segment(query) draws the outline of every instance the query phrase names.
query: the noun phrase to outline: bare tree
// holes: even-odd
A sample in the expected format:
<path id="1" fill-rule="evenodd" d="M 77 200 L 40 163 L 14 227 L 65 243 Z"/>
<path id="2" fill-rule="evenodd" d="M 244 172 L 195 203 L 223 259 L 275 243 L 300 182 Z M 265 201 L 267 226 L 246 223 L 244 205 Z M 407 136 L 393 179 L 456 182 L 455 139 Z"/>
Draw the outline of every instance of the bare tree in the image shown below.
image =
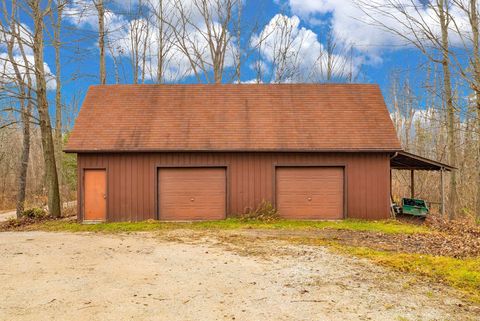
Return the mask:
<path id="1" fill-rule="evenodd" d="M 241 77 L 242 55 L 242 44 L 241 42 L 243 31 L 242 23 L 243 3 L 242 1 L 237 1 L 237 18 L 236 23 L 233 28 L 236 35 L 236 50 L 234 50 L 235 73 L 234 78 L 236 78 L 238 83 L 241 81 Z"/>
<path id="2" fill-rule="evenodd" d="M 153 24 L 156 29 L 156 34 L 155 53 L 152 55 L 156 57 L 156 65 L 154 78 L 158 84 L 165 82 L 166 67 L 169 63 L 169 58 L 171 55 L 174 44 L 173 38 L 175 30 L 178 26 L 176 22 L 173 18 L 175 8 L 171 0 L 157 0 L 159 1 L 148 0 L 148 3 L 153 16 L 154 23 Z"/>
<path id="3" fill-rule="evenodd" d="M 449 28 L 450 20 L 448 11 L 449 7 L 447 1 L 449 0 L 437 0 L 437 9 L 441 30 L 441 62 L 443 71 L 444 93 L 446 101 L 447 113 L 447 131 L 448 129 L 447 141 L 449 152 L 450 162 L 453 167 L 457 165 L 455 130 L 455 108 L 453 104 L 453 97 L 451 80 L 450 59 L 449 54 L 450 50 L 449 39 Z M 449 211 L 450 218 L 454 217 L 456 212 L 457 186 L 456 171 L 452 171 L 450 175 Z"/>
<path id="4" fill-rule="evenodd" d="M 148 1 L 151 7 L 156 19 L 157 29 L 157 46 L 158 46 L 156 54 L 157 60 L 156 79 L 157 83 L 162 83 L 164 78 L 164 62 L 166 53 L 165 52 L 165 28 L 165 22 L 164 24 L 165 17 L 164 0 L 158 0 L 157 5 L 152 1 Z"/>
<path id="5" fill-rule="evenodd" d="M 98 19 L 98 42 L 100 53 L 100 71 L 99 69 L 100 84 L 106 84 L 106 74 L 105 51 L 105 15 L 104 0 L 93 0 L 95 7 L 97 11 Z"/>
<path id="6" fill-rule="evenodd" d="M 387 0 L 383 1 L 373 0 L 355 0 L 357 4 L 368 17 L 369 22 L 395 35 L 415 47 L 427 58 L 431 61 L 441 65 L 443 72 L 443 94 L 446 102 L 447 118 L 447 144 L 450 164 L 455 167 L 457 163 L 456 150 L 455 125 L 455 108 L 453 101 L 452 83 L 450 54 L 449 33 L 451 18 L 449 11 L 450 5 L 448 0 L 434 0 L 427 2 L 418 2 L 414 0 L 403 1 L 399 0 Z M 450 175 L 449 198 L 449 211 L 450 219 L 454 217 L 457 207 L 457 183 L 456 172 L 452 171 Z M 426 7 L 431 12 L 440 32 L 423 17 L 423 12 Z"/>
<path id="7" fill-rule="evenodd" d="M 475 99 L 477 123 L 476 129 L 477 133 L 477 168 L 480 168 L 480 42 L 479 27 L 478 4 L 478 0 L 470 0 L 470 13 L 469 18 L 472 31 L 473 57 L 473 62 L 472 60 L 475 82 L 475 86 L 472 86 L 475 93 Z M 477 220 L 480 220 L 480 169 L 477 173 L 477 182 L 476 205 L 476 212 Z"/>
<path id="8" fill-rule="evenodd" d="M 411 151 L 412 127 L 417 109 L 416 99 L 413 94 L 408 78 L 402 81 L 397 71 L 391 77 L 392 82 L 390 88 L 391 103 L 392 112 L 392 119 L 395 125 L 397 133 L 401 139 L 403 147 L 406 151 Z"/>
<path id="9" fill-rule="evenodd" d="M 128 27 L 129 33 L 128 42 L 130 57 L 130 62 L 133 74 L 132 78 L 134 84 L 137 84 L 139 80 L 143 83 L 145 82 L 148 54 L 148 49 L 150 45 L 150 27 L 149 18 L 144 11 L 143 4 L 141 0 L 138 5 L 133 8 L 130 14 L 129 29 Z"/>
<path id="10" fill-rule="evenodd" d="M 257 60 L 254 65 L 254 69 L 256 73 L 257 82 L 266 82 L 281 83 L 289 81 L 299 81 L 303 76 L 301 68 L 301 62 L 303 59 L 300 54 L 300 49 L 305 40 L 302 35 L 295 34 L 295 23 L 286 15 L 279 14 L 270 21 L 269 27 L 265 28 L 254 40 L 252 45 L 257 51 Z"/>
<path id="11" fill-rule="evenodd" d="M 120 83 L 119 66 L 119 56 L 121 52 L 118 52 L 118 54 L 116 49 L 115 51 L 114 45 L 111 41 L 107 41 L 107 47 L 110 53 L 113 63 L 114 75 L 115 79 L 115 83 L 118 84 Z M 120 49 L 117 51 L 121 51 L 121 49 Z"/>
<path id="12" fill-rule="evenodd" d="M 0 28 L 7 46 L 8 62 L 11 65 L 14 72 L 14 80 L 15 84 L 18 89 L 18 99 L 20 106 L 21 123 L 23 128 L 22 135 L 22 148 L 18 170 L 18 185 L 16 211 L 17 219 L 23 214 L 25 205 L 27 181 L 27 176 L 30 152 L 30 120 L 33 104 L 31 97 L 32 82 L 30 75 L 32 69 L 25 54 L 24 41 L 21 36 L 20 25 L 16 19 L 17 5 L 15 0 L 11 2 L 11 13 L 9 17 L 6 4 L 3 0 L 3 7 L 4 19 L 9 22 L 9 30 L 0 22 Z M 14 55 L 14 49 L 15 45 L 20 53 L 20 57 L 17 60 Z M 20 68 L 24 69 L 24 73 L 21 72 Z"/>
<path id="13" fill-rule="evenodd" d="M 176 48 L 185 55 L 195 76 L 200 83 L 203 79 L 207 82 L 221 83 L 224 75 L 225 64 L 229 51 L 228 49 L 233 35 L 229 32 L 229 27 L 232 21 L 237 2 L 242 0 L 192 0 L 191 5 L 186 4 L 181 1 L 174 2 L 175 10 L 173 20 L 165 20 L 165 23 L 170 26 L 174 35 Z M 210 76 L 213 72 L 213 78 Z"/>
<path id="14" fill-rule="evenodd" d="M 144 34 L 146 31 L 146 25 L 143 20 L 133 20 L 129 23 L 130 25 L 130 53 L 131 65 L 133 73 L 133 83 L 137 85 L 139 77 L 138 75 L 140 66 L 140 62 L 142 59 L 142 55 L 141 51 L 142 43 L 146 41 Z"/>
<path id="15" fill-rule="evenodd" d="M 327 81 L 331 81 L 333 77 L 333 72 L 336 67 L 337 62 L 335 59 L 335 51 L 337 48 L 338 44 L 334 38 L 333 32 L 331 30 L 327 36 L 326 49 L 327 56 L 326 61 L 326 77 Z"/>
<path id="16" fill-rule="evenodd" d="M 232 54 L 233 68 L 232 66 L 233 72 L 229 78 L 225 77 L 223 81 L 241 83 L 242 71 L 246 63 L 248 63 L 254 60 L 259 48 L 250 41 L 243 42 L 242 39 L 252 39 L 258 32 L 261 26 L 260 21 L 263 17 L 265 2 L 257 2 L 257 6 L 253 11 L 258 13 L 255 15 L 250 15 L 246 20 L 243 14 L 244 8 L 244 1 L 235 1 L 234 17 L 231 20 L 230 34 L 234 35 L 229 43 L 227 50 L 229 50 Z M 267 32 L 262 35 L 266 36 Z M 252 67 L 250 64 L 249 68 Z"/>
<path id="17" fill-rule="evenodd" d="M 338 81 L 345 82 L 354 82 L 355 78 L 354 65 L 354 57 L 353 53 L 354 49 L 353 45 L 349 45 L 337 39 L 332 29 L 329 29 L 326 39 L 325 48 L 321 48 L 314 66 L 311 69 L 312 71 L 308 78 L 309 79 L 314 82 L 324 82 L 328 83 Z"/>
<path id="18" fill-rule="evenodd" d="M 48 105 L 46 83 L 46 76 L 44 68 L 44 19 L 50 13 L 51 7 L 51 1 L 48 2 L 43 9 L 41 6 L 41 0 L 32 0 L 28 2 L 33 20 L 34 29 L 33 34 L 33 48 L 34 62 L 36 95 L 37 107 L 40 122 L 41 138 L 42 142 L 45 166 L 45 177 L 48 190 L 48 205 L 50 214 L 55 217 L 61 216 L 60 196 L 59 191 L 58 177 L 55 156 L 55 151 Z"/>
<path id="19" fill-rule="evenodd" d="M 294 26 L 289 21 L 288 17 L 282 15 L 280 19 L 276 23 L 279 33 L 278 35 L 272 34 L 273 39 L 272 48 L 273 53 L 272 66 L 274 73 L 273 82 L 278 83 L 284 82 L 290 79 L 299 78 L 300 70 L 299 64 L 302 57 L 300 57 L 298 48 L 302 46 L 304 39 L 293 34 Z"/>
<path id="20" fill-rule="evenodd" d="M 480 166 L 480 46 L 479 23 L 478 0 L 451 0 L 454 4 L 468 19 L 470 30 L 464 30 L 456 20 L 457 17 L 451 16 L 452 23 L 454 32 L 461 38 L 464 49 L 467 51 L 469 57 L 467 67 L 460 61 L 456 60 L 456 66 L 463 78 L 468 83 L 474 94 L 473 101 L 475 102 L 476 118 L 477 123 L 473 131 L 476 132 L 478 141 L 476 157 L 478 169 Z M 480 219 L 480 171 L 477 171 L 477 183 L 476 204 L 475 209 L 477 218 Z"/>
<path id="21" fill-rule="evenodd" d="M 56 84 L 55 107 L 55 143 L 57 172 L 60 180 L 61 180 L 62 166 L 62 94 L 61 66 L 60 53 L 61 42 L 60 35 L 62 24 L 62 16 L 64 8 L 67 4 L 67 0 L 58 0 L 56 4 L 56 12 L 52 9 L 50 15 L 52 21 L 53 33 L 54 31 L 53 45 L 55 52 L 55 74 Z"/>

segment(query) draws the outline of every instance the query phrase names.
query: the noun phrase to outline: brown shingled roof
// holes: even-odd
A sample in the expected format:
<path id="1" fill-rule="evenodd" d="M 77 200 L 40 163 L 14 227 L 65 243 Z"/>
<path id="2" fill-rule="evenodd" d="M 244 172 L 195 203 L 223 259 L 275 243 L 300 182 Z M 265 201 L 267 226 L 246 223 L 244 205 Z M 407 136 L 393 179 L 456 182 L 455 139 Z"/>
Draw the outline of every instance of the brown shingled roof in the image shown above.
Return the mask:
<path id="1" fill-rule="evenodd" d="M 66 148 L 69 152 L 108 151 L 306 151 L 395 151 L 401 148 L 379 87 L 375 85 L 353 84 L 283 84 L 279 85 L 114 85 L 94 86 L 89 89 Z"/>

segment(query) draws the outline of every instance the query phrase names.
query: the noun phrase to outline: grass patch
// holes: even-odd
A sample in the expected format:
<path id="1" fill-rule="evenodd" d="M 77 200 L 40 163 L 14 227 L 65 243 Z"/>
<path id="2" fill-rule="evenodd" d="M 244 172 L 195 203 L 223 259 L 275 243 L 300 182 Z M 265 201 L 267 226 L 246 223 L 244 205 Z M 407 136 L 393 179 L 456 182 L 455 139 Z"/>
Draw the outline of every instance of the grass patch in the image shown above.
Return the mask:
<path id="1" fill-rule="evenodd" d="M 395 269 L 401 271 L 427 277 L 432 280 L 444 283 L 462 291 L 474 302 L 480 303 L 480 257 L 475 258 L 461 259 L 443 256 L 439 256 L 392 252 L 374 250 L 366 247 L 359 247 L 345 246 L 336 244 L 330 246 L 336 251 L 363 258 L 367 258 L 377 264 Z"/>
<path id="2" fill-rule="evenodd" d="M 109 233 L 124 232 L 136 232 L 172 229 L 225 229 L 229 230 L 234 229 L 286 229 L 290 230 L 313 229 L 323 229 L 327 228 L 334 229 L 358 231 L 377 232 L 388 234 L 394 234 L 398 233 L 405 234 L 427 233 L 431 232 L 427 227 L 414 225 L 391 220 L 379 221 L 346 220 L 338 221 L 309 221 L 277 220 L 272 222 L 252 221 L 245 221 L 238 219 L 225 219 L 227 220 L 215 221 L 189 222 L 163 222 L 155 221 L 133 222 L 106 223 L 94 224 L 81 224 L 76 222 L 54 221 L 45 222 L 32 225 L 29 229 L 36 229 L 50 231 L 91 232 L 105 232 Z"/>
<path id="3" fill-rule="evenodd" d="M 83 224 L 75 222 L 57 221 L 49 221 L 30 226 L 29 229 L 34 230 L 52 231 L 61 232 L 63 231 L 68 232 L 98 232 L 111 233 L 134 232 L 145 232 L 166 229 L 170 229 L 181 228 L 180 223 L 170 223 L 167 225 L 154 221 L 132 222 L 115 222 L 109 223 L 87 224 Z"/>

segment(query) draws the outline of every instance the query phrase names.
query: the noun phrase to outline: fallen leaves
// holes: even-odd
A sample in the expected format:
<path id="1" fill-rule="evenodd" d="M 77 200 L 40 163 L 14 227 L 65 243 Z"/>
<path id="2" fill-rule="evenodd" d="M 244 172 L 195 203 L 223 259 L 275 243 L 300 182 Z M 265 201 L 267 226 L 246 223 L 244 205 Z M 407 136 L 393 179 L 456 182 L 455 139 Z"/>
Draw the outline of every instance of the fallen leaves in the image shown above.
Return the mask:
<path id="1" fill-rule="evenodd" d="M 332 229 L 327 228 L 313 232 L 301 231 L 291 233 L 291 236 L 301 238 L 312 240 L 317 240 L 321 243 L 334 241 L 346 246 L 365 247 L 376 250 L 423 254 L 438 256 L 445 256 L 457 258 L 471 258 L 480 257 L 480 227 L 473 222 L 462 220 L 450 221 L 434 216 L 428 218 L 425 223 L 430 229 L 431 233 L 413 233 L 409 234 L 401 233 L 394 233 L 388 234 L 379 232 L 342 230 Z"/>

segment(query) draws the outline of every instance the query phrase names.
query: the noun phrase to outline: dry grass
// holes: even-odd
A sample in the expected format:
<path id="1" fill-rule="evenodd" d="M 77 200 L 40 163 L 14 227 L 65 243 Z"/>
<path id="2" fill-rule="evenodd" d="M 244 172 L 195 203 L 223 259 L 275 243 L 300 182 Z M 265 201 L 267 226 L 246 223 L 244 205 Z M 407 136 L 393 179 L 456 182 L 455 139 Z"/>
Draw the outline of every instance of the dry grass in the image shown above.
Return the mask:
<path id="1" fill-rule="evenodd" d="M 444 283 L 462 291 L 474 302 L 480 303 L 480 257 L 460 259 L 446 256 L 438 256 L 421 254 L 380 251 L 374 250 L 370 248 L 333 245 L 332 248 L 336 251 L 359 257 L 366 258 L 378 264 L 389 267 L 402 272 L 406 272 L 425 277 L 431 280 Z"/>
<path id="2" fill-rule="evenodd" d="M 247 213 L 242 215 L 240 219 L 243 221 L 252 221 L 269 222 L 273 222 L 279 220 L 280 218 L 278 210 L 274 207 L 272 203 L 267 201 L 263 200 L 256 209 Z"/>

